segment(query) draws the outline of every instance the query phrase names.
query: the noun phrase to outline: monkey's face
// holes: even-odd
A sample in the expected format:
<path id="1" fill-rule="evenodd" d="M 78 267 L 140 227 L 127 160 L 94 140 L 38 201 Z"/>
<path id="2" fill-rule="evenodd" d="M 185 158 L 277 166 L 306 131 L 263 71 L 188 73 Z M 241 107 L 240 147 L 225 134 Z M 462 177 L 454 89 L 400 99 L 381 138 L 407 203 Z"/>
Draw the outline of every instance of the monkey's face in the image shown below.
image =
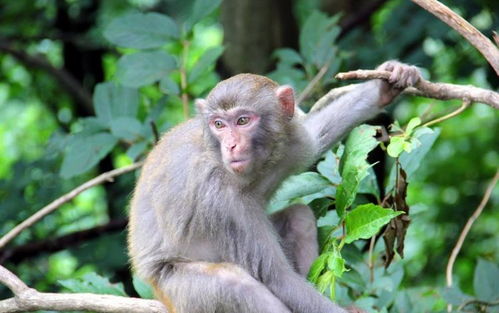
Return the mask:
<path id="1" fill-rule="evenodd" d="M 221 155 L 224 166 L 230 171 L 236 174 L 240 175 L 249 174 L 255 165 L 256 161 L 255 147 L 253 147 L 254 139 L 260 126 L 261 118 L 258 113 L 239 107 L 219 113 L 213 114 L 208 121 L 210 130 L 220 143 Z"/>

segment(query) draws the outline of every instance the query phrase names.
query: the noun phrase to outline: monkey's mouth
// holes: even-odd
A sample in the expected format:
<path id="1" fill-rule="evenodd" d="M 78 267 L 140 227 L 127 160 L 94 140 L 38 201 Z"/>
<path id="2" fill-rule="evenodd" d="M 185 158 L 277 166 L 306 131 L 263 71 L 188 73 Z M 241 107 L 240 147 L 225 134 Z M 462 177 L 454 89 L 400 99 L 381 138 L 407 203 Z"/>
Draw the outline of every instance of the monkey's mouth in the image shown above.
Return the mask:
<path id="1" fill-rule="evenodd" d="M 237 173 L 242 173 L 248 166 L 250 162 L 250 160 L 248 159 L 235 159 L 237 160 L 233 160 L 230 162 L 230 166 L 233 171 Z"/>

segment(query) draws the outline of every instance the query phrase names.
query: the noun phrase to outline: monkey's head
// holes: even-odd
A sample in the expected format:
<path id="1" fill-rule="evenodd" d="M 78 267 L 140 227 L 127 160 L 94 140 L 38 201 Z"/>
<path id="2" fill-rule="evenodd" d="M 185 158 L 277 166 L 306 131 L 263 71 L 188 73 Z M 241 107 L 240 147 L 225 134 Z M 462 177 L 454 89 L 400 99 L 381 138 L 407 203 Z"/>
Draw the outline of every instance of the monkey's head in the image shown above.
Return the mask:
<path id="1" fill-rule="evenodd" d="M 231 172 L 238 175 L 249 175 L 256 173 L 283 158 L 282 151 L 286 144 L 294 112 L 294 98 L 293 89 L 288 86 L 281 86 L 266 77 L 250 74 L 240 74 L 221 82 L 211 91 L 206 99 L 198 99 L 196 103 L 205 125 L 208 143 L 218 152 L 225 167 Z"/>

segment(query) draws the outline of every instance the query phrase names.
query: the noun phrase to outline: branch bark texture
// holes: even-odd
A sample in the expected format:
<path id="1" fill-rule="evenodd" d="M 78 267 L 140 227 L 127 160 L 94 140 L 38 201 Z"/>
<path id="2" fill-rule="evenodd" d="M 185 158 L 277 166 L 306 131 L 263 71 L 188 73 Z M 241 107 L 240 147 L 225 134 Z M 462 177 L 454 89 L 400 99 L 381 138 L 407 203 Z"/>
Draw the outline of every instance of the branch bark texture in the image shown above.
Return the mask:
<path id="1" fill-rule="evenodd" d="M 488 62 L 493 68 L 499 77 L 499 50 L 490 39 L 489 39 L 463 18 L 454 12 L 448 7 L 436 0 L 412 0 L 412 1 L 431 13 L 457 31 L 478 50 L 486 58 Z"/>
<path id="2" fill-rule="evenodd" d="M 0 282 L 7 286 L 14 294 L 14 297 L 0 301 L 0 312 L 5 313 L 17 313 L 30 312 L 39 310 L 62 311 L 94 311 L 106 313 L 168 313 L 166 309 L 159 301 L 136 298 L 130 298 L 118 296 L 83 293 L 42 293 L 30 288 L 26 285 L 15 275 L 4 267 L 0 265 Z"/>
<path id="3" fill-rule="evenodd" d="M 406 94 L 444 100 L 458 99 L 464 101 L 478 102 L 486 104 L 496 109 L 499 109 L 499 93 L 489 90 L 469 85 L 459 85 L 444 83 L 433 83 L 423 79 L 421 79 L 414 87 L 405 89 L 404 92 Z M 336 74 L 336 78 L 342 80 L 347 80 L 356 79 L 360 80 L 377 79 L 381 79 L 388 80 L 390 73 L 385 71 L 369 70 L 359 70 L 355 71 Z"/>

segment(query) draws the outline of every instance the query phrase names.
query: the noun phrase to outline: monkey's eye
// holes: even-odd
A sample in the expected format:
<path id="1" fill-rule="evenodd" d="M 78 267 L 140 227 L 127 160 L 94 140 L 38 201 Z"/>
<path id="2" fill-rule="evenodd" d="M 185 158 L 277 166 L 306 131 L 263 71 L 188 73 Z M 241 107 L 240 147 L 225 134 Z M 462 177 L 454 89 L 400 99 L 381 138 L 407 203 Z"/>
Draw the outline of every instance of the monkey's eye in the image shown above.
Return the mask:
<path id="1" fill-rule="evenodd" d="M 213 122 L 215 123 L 214 124 L 215 128 L 219 129 L 224 127 L 224 125 L 222 121 L 221 120 L 217 120 Z"/>
<path id="2" fill-rule="evenodd" d="M 249 123 L 250 118 L 245 116 L 241 117 L 237 120 L 237 125 L 245 125 Z"/>

